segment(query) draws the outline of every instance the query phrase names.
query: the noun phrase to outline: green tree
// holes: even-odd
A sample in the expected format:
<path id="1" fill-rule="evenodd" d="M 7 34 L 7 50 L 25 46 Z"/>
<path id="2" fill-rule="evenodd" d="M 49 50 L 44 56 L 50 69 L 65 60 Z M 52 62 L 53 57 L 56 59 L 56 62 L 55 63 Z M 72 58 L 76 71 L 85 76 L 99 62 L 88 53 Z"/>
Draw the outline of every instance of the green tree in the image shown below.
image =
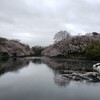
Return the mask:
<path id="1" fill-rule="evenodd" d="M 99 60 L 100 58 L 100 44 L 91 44 L 87 46 L 86 49 L 86 56 L 91 59 L 94 59 Z"/>
<path id="2" fill-rule="evenodd" d="M 41 56 L 41 52 L 43 51 L 45 47 L 39 46 L 36 46 L 32 47 L 32 49 L 33 53 L 34 51 L 34 56 Z"/>

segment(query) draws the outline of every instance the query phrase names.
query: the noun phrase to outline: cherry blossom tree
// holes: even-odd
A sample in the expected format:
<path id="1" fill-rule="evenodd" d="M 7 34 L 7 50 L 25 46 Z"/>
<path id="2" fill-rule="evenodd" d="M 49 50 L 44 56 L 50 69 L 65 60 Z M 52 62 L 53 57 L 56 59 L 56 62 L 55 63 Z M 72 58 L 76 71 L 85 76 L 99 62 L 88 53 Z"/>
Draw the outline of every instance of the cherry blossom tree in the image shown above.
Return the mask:
<path id="1" fill-rule="evenodd" d="M 61 31 L 57 33 L 56 33 L 54 37 L 54 41 L 56 42 L 60 41 L 64 39 L 68 39 L 70 37 L 70 33 L 66 31 Z"/>

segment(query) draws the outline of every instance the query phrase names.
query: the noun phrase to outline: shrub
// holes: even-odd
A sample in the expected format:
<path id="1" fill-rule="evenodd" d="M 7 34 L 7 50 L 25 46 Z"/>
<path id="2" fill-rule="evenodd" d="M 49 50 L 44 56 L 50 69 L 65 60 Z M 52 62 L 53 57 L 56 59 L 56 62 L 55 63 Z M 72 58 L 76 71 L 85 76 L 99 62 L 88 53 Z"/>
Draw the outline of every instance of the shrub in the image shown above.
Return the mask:
<path id="1" fill-rule="evenodd" d="M 96 59 L 96 60 L 100 59 L 100 44 L 91 44 L 87 46 L 86 49 L 86 56 L 91 59 Z"/>

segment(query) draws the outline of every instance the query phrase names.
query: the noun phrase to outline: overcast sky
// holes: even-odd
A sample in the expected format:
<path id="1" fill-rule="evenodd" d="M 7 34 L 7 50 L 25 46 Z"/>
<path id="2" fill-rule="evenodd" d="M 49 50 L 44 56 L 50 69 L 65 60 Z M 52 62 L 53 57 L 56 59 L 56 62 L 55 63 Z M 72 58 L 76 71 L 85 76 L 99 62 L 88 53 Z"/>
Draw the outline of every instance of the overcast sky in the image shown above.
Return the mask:
<path id="1" fill-rule="evenodd" d="M 19 39 L 23 42 L 24 42 L 30 45 L 30 46 L 37 45 L 47 45 L 52 43 L 53 41 L 54 34 L 61 30 L 66 30 L 72 34 L 85 33 L 94 31 L 99 32 L 100 32 L 100 0 L 0 0 L 0 36 L 5 37 L 12 39 Z"/>

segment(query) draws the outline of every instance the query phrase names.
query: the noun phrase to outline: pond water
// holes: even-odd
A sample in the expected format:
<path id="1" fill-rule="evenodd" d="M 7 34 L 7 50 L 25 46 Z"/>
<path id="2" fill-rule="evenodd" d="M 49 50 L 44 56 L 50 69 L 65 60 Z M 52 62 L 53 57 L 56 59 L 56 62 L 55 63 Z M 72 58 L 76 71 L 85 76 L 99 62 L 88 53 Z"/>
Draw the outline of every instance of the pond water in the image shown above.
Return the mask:
<path id="1" fill-rule="evenodd" d="M 16 59 L 0 60 L 0 100 L 100 100 L 100 83 L 98 82 L 79 81 L 74 80 L 70 79 L 65 79 L 60 76 L 67 70 L 75 71 L 80 70 L 78 71 L 85 72 L 83 71 L 89 72 L 93 71 L 92 66 L 97 62 L 93 61 L 86 61 L 74 60 L 68 59 L 70 60 L 63 59 L 59 59 L 41 58 L 19 58 L 21 59 Z"/>

